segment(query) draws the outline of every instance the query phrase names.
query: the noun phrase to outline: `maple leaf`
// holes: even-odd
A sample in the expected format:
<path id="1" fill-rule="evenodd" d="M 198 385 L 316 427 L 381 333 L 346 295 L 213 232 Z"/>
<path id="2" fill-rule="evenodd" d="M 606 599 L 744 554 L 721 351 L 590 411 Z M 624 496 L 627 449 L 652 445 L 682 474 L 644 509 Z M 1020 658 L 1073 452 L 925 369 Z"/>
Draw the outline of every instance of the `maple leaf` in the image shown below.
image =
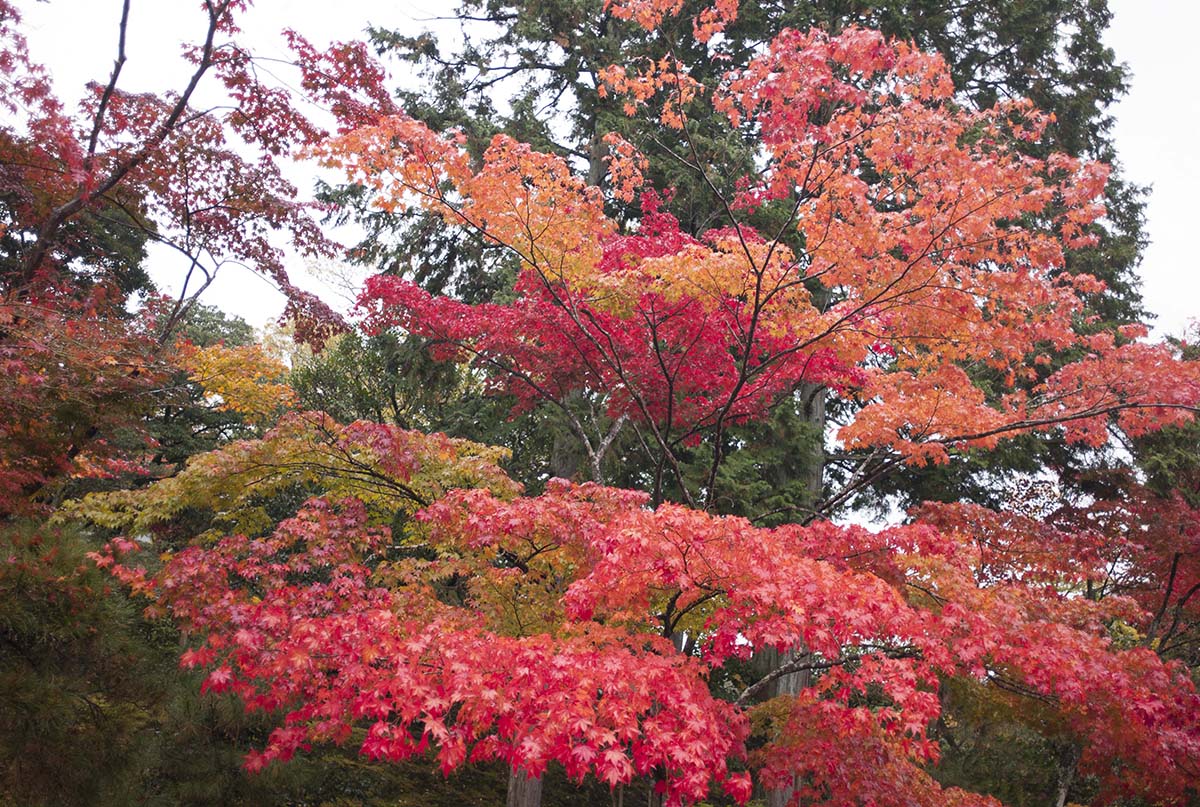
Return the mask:
<path id="1" fill-rule="evenodd" d="M 226 666 L 221 666 L 213 670 L 206 678 L 202 686 L 202 692 L 207 692 L 220 693 L 229 689 L 234 681 L 233 670 Z"/>

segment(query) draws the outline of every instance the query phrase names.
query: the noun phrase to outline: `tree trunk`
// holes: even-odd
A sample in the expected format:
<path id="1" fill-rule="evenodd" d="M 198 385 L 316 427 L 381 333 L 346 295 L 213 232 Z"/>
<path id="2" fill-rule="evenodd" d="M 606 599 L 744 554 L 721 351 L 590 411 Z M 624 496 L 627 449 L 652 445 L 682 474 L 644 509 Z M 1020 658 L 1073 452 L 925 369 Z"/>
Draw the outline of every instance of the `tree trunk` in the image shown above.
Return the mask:
<path id="1" fill-rule="evenodd" d="M 1070 790 L 1075 778 L 1082 749 L 1076 744 L 1071 744 L 1064 747 L 1059 751 L 1057 763 L 1057 781 L 1056 785 L 1054 807 L 1065 807 Z"/>
<path id="2" fill-rule="evenodd" d="M 824 490 L 823 483 L 825 450 L 824 441 L 826 426 L 826 407 L 827 389 L 822 385 L 802 383 L 799 390 L 803 406 L 802 411 L 806 422 L 814 428 L 816 437 L 810 449 L 806 470 L 807 507 L 815 507 L 823 500 Z"/>
<path id="3" fill-rule="evenodd" d="M 784 788 L 775 788 L 766 790 L 765 795 L 765 807 L 786 807 L 790 801 L 794 791 L 792 787 L 786 787 Z"/>
<path id="4" fill-rule="evenodd" d="M 600 187 L 603 183 L 607 170 L 605 159 L 607 151 L 594 117 L 591 124 L 593 134 L 588 144 L 589 164 L 587 178 L 588 186 Z"/>
<path id="5" fill-rule="evenodd" d="M 785 695 L 795 695 L 811 684 L 811 670 L 802 670 L 781 677 L 772 682 L 767 691 L 767 699 Z M 805 649 L 797 647 L 782 653 L 772 648 L 768 648 L 761 653 L 762 663 L 768 672 L 788 663 L 805 654 Z M 793 787 L 766 789 L 764 794 L 766 807 L 786 807 L 792 797 L 794 791 Z"/>
<path id="6" fill-rule="evenodd" d="M 564 479 L 575 480 L 579 472 L 583 457 L 583 453 L 578 438 L 571 434 L 555 432 L 552 444 L 550 462 L 552 475 Z"/>
<path id="7" fill-rule="evenodd" d="M 802 383 L 798 391 L 802 407 L 801 411 L 806 422 L 811 424 L 816 436 L 808 450 L 808 459 L 805 470 L 806 506 L 814 509 L 822 500 L 824 492 L 824 436 L 826 424 L 826 406 L 827 390 L 823 385 Z M 802 670 L 781 677 L 772 682 L 764 695 L 768 699 L 784 695 L 794 695 L 811 685 L 812 672 L 808 670 Z M 782 654 L 774 648 L 767 648 L 755 654 L 755 662 L 760 673 L 765 675 L 807 653 L 803 646 L 798 646 Z M 786 807 L 793 795 L 794 787 L 767 789 L 763 794 L 766 807 Z"/>
<path id="8" fill-rule="evenodd" d="M 542 792 L 542 779 L 528 776 L 524 771 L 517 769 L 510 769 L 508 784 L 506 807 L 540 807 Z"/>

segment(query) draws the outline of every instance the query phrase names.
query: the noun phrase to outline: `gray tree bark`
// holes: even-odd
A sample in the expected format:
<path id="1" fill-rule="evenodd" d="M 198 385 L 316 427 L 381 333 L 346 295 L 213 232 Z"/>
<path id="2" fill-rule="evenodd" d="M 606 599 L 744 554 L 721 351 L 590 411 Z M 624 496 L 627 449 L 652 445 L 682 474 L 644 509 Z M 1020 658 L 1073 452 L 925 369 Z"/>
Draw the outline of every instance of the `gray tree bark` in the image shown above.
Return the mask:
<path id="1" fill-rule="evenodd" d="M 822 501 L 824 496 L 823 481 L 825 458 L 824 438 L 827 418 L 826 407 L 827 389 L 822 385 L 803 383 L 799 390 L 804 407 L 803 412 L 806 421 L 814 427 L 818 436 L 809 454 L 806 485 L 808 496 L 807 506 L 814 507 Z"/>
<path id="2" fill-rule="evenodd" d="M 768 699 L 785 695 L 795 695 L 811 684 L 811 670 L 801 670 L 781 677 L 772 682 L 767 693 Z M 774 648 L 767 648 L 759 654 L 766 671 L 771 671 L 798 658 L 807 652 L 801 648 L 797 648 L 781 653 Z M 766 789 L 764 794 L 766 807 L 786 807 L 793 795 L 794 787 Z"/>
<path id="3" fill-rule="evenodd" d="M 1082 751 L 1079 745 L 1072 743 L 1062 748 L 1059 753 L 1056 766 L 1057 770 L 1057 778 L 1054 807 L 1065 807 L 1070 789 L 1075 779 L 1078 766 Z"/>
<path id="4" fill-rule="evenodd" d="M 542 794 L 542 778 L 529 777 L 524 771 L 517 769 L 510 769 L 507 793 L 506 807 L 540 807 Z"/>

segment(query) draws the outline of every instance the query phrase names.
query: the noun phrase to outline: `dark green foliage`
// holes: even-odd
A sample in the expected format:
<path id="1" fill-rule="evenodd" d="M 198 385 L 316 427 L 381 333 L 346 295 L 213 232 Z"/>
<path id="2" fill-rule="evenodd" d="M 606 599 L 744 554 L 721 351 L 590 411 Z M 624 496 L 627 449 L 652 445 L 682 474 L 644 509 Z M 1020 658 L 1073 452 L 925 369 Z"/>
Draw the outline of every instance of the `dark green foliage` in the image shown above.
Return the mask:
<path id="1" fill-rule="evenodd" d="M 157 742 L 153 728 L 177 666 L 169 629 L 141 620 L 137 607 L 122 594 L 112 590 L 113 580 L 84 557 L 90 543 L 78 532 L 25 524 L 8 524 L 0 529 L 0 635 L 0 788 L 14 805 L 133 804 L 143 785 L 146 747 Z"/>
<path id="2" fill-rule="evenodd" d="M 325 411 L 341 422 L 364 419 L 411 428 L 425 427 L 430 421 L 445 421 L 448 416 L 447 409 L 455 405 L 462 384 L 461 371 L 453 364 L 433 361 L 418 340 L 388 334 L 372 337 L 352 332 L 337 339 L 318 355 L 300 361 L 293 369 L 289 381 L 301 399 L 301 408 Z"/>
<path id="3" fill-rule="evenodd" d="M 1148 486 L 1160 495 L 1180 494 L 1191 507 L 1200 507 L 1200 424 L 1194 423 L 1185 426 L 1168 428 L 1140 439 L 1137 446 L 1140 467 L 1146 473 Z"/>
<path id="4" fill-rule="evenodd" d="M 189 307 L 179 329 L 179 337 L 199 347 L 208 347 L 221 343 L 229 347 L 244 346 L 254 344 L 258 339 L 253 327 L 240 317 L 230 316 L 216 307 L 200 303 L 196 303 Z"/>
<path id="5" fill-rule="evenodd" d="M 798 393 L 776 407 L 769 419 L 733 427 L 728 431 L 723 460 L 719 469 L 712 509 L 722 514 L 746 517 L 762 527 L 805 521 L 814 515 L 821 485 L 813 476 L 823 450 L 821 431 L 805 410 L 813 401 Z M 688 458 L 685 469 L 689 484 L 694 489 L 703 484 L 712 462 L 712 448 L 702 443 Z M 668 487 L 663 497 L 669 500 L 677 500 L 680 494 Z"/>
<path id="6" fill-rule="evenodd" d="M 555 473 L 554 446 L 563 443 L 561 418 L 544 408 L 519 418 L 510 417 L 513 402 L 510 397 L 489 395 L 479 375 L 468 367 L 433 360 L 422 340 L 390 334 L 367 336 L 355 331 L 337 338 L 320 354 L 298 361 L 288 381 L 298 395 L 300 409 L 323 410 L 342 423 L 363 419 L 504 446 L 513 452 L 505 470 L 535 492 Z"/>
<path id="7" fill-rule="evenodd" d="M 973 682 L 946 679 L 943 683 L 944 716 L 938 723 L 937 732 L 944 756 L 932 772 L 943 786 L 956 786 L 993 796 L 1011 807 L 1041 807 L 1055 802 L 1057 788 L 1064 781 L 1068 786 L 1069 801 L 1079 803 L 1089 803 L 1089 781 L 1074 779 L 1074 759 L 1079 750 L 1051 717 L 1053 711 L 1025 701 L 1016 709 L 1010 700 Z"/>

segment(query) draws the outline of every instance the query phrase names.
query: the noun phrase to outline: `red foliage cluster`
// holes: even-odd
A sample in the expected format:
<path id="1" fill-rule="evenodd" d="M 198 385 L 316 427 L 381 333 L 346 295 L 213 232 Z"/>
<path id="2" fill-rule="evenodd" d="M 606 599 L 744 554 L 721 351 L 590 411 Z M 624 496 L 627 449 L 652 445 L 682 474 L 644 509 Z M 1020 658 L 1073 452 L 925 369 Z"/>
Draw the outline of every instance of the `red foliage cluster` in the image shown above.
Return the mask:
<path id="1" fill-rule="evenodd" d="M 64 476 L 103 476 L 137 470 L 118 440 L 139 430 L 139 419 L 155 407 L 154 391 L 170 371 L 158 358 L 153 306 L 134 322 L 114 311 L 106 287 L 97 287 L 84 297 L 54 288 L 15 300 L 14 295 L 0 297 L 0 383 L 0 516 L 34 512 L 44 505 L 33 500 L 48 482 Z"/>
<path id="2" fill-rule="evenodd" d="M 1126 600 L 1082 600 L 1045 581 L 1071 579 L 1058 555 L 1024 548 L 1019 531 L 990 518 L 994 532 L 981 528 L 974 510 L 946 506 L 930 512 L 943 529 L 921 524 L 876 533 L 826 524 L 768 529 L 671 505 L 648 510 L 641 494 L 556 481 L 542 497 L 504 500 L 478 489 L 453 492 L 420 513 L 418 533 L 436 549 L 436 559 L 380 559 L 388 533 L 369 526 L 361 503 L 313 500 L 264 539 L 234 536 L 177 554 L 153 580 L 118 565 L 118 573 L 146 590 L 182 624 L 207 636 L 183 661 L 214 666 L 205 688 L 236 691 L 252 709 L 287 710 L 285 724 L 247 764 L 253 769 L 319 741 L 346 742 L 357 724 L 369 728 L 361 751 L 375 758 L 401 759 L 434 747 L 444 771 L 473 760 L 500 758 L 537 776 L 552 759 L 580 778 L 588 772 L 614 784 L 642 774 L 661 778 L 671 803 L 702 799 L 712 781 L 745 800 L 745 779 L 727 766 L 745 755 L 746 715 L 763 683 L 725 700 L 713 697 L 708 681 L 728 660 L 768 646 L 805 653 L 773 675 L 804 669 L 822 671 L 810 688 L 780 707 L 777 740 L 752 758 L 764 783 L 800 778 L 813 793 L 850 795 L 874 787 L 880 804 L 963 802 L 968 795 L 940 790 L 922 767 L 939 755 L 927 732 L 940 713 L 939 679 L 964 675 L 1043 700 L 1089 741 L 1081 764 L 1113 794 L 1172 796 L 1185 792 L 1200 749 L 1199 698 L 1186 672 L 1145 648 L 1122 650 L 1106 635 L 1105 619 L 1140 610 Z M 700 645 L 699 658 L 679 652 L 681 639 Z M 554 630 L 526 632 L 519 627 L 549 620 Z M 460 591 L 453 597 L 444 588 L 453 577 Z"/>
<path id="3" fill-rule="evenodd" d="M 714 308 L 691 296 L 673 297 L 659 288 L 655 276 L 638 276 L 637 287 L 627 280 L 631 269 L 648 259 L 675 258 L 689 250 L 706 253 L 710 248 L 680 232 L 676 219 L 658 210 L 655 198 L 648 195 L 641 233 L 614 238 L 605 244 L 594 287 L 546 285 L 537 275 L 526 274 L 516 286 L 521 299 L 512 304 L 468 305 L 452 299 L 430 295 L 415 284 L 389 275 L 370 278 L 364 293 L 368 328 L 398 327 L 429 339 L 438 358 L 471 360 L 488 371 L 495 388 L 515 395 L 518 413 L 546 400 L 564 400 L 575 390 L 607 390 L 608 414 L 614 419 L 623 415 L 673 431 L 684 441 L 700 435 L 722 417 L 731 422 L 762 417 L 780 396 L 802 381 L 842 386 L 866 374 L 844 364 L 831 349 L 821 346 L 799 351 L 794 333 L 758 331 L 749 362 L 749 381 L 739 377 L 738 364 L 744 334 L 755 332 L 753 309 L 731 295 Z M 621 301 L 616 303 L 605 284 L 609 278 L 619 278 Z M 727 232 L 710 236 L 722 249 Z"/>

